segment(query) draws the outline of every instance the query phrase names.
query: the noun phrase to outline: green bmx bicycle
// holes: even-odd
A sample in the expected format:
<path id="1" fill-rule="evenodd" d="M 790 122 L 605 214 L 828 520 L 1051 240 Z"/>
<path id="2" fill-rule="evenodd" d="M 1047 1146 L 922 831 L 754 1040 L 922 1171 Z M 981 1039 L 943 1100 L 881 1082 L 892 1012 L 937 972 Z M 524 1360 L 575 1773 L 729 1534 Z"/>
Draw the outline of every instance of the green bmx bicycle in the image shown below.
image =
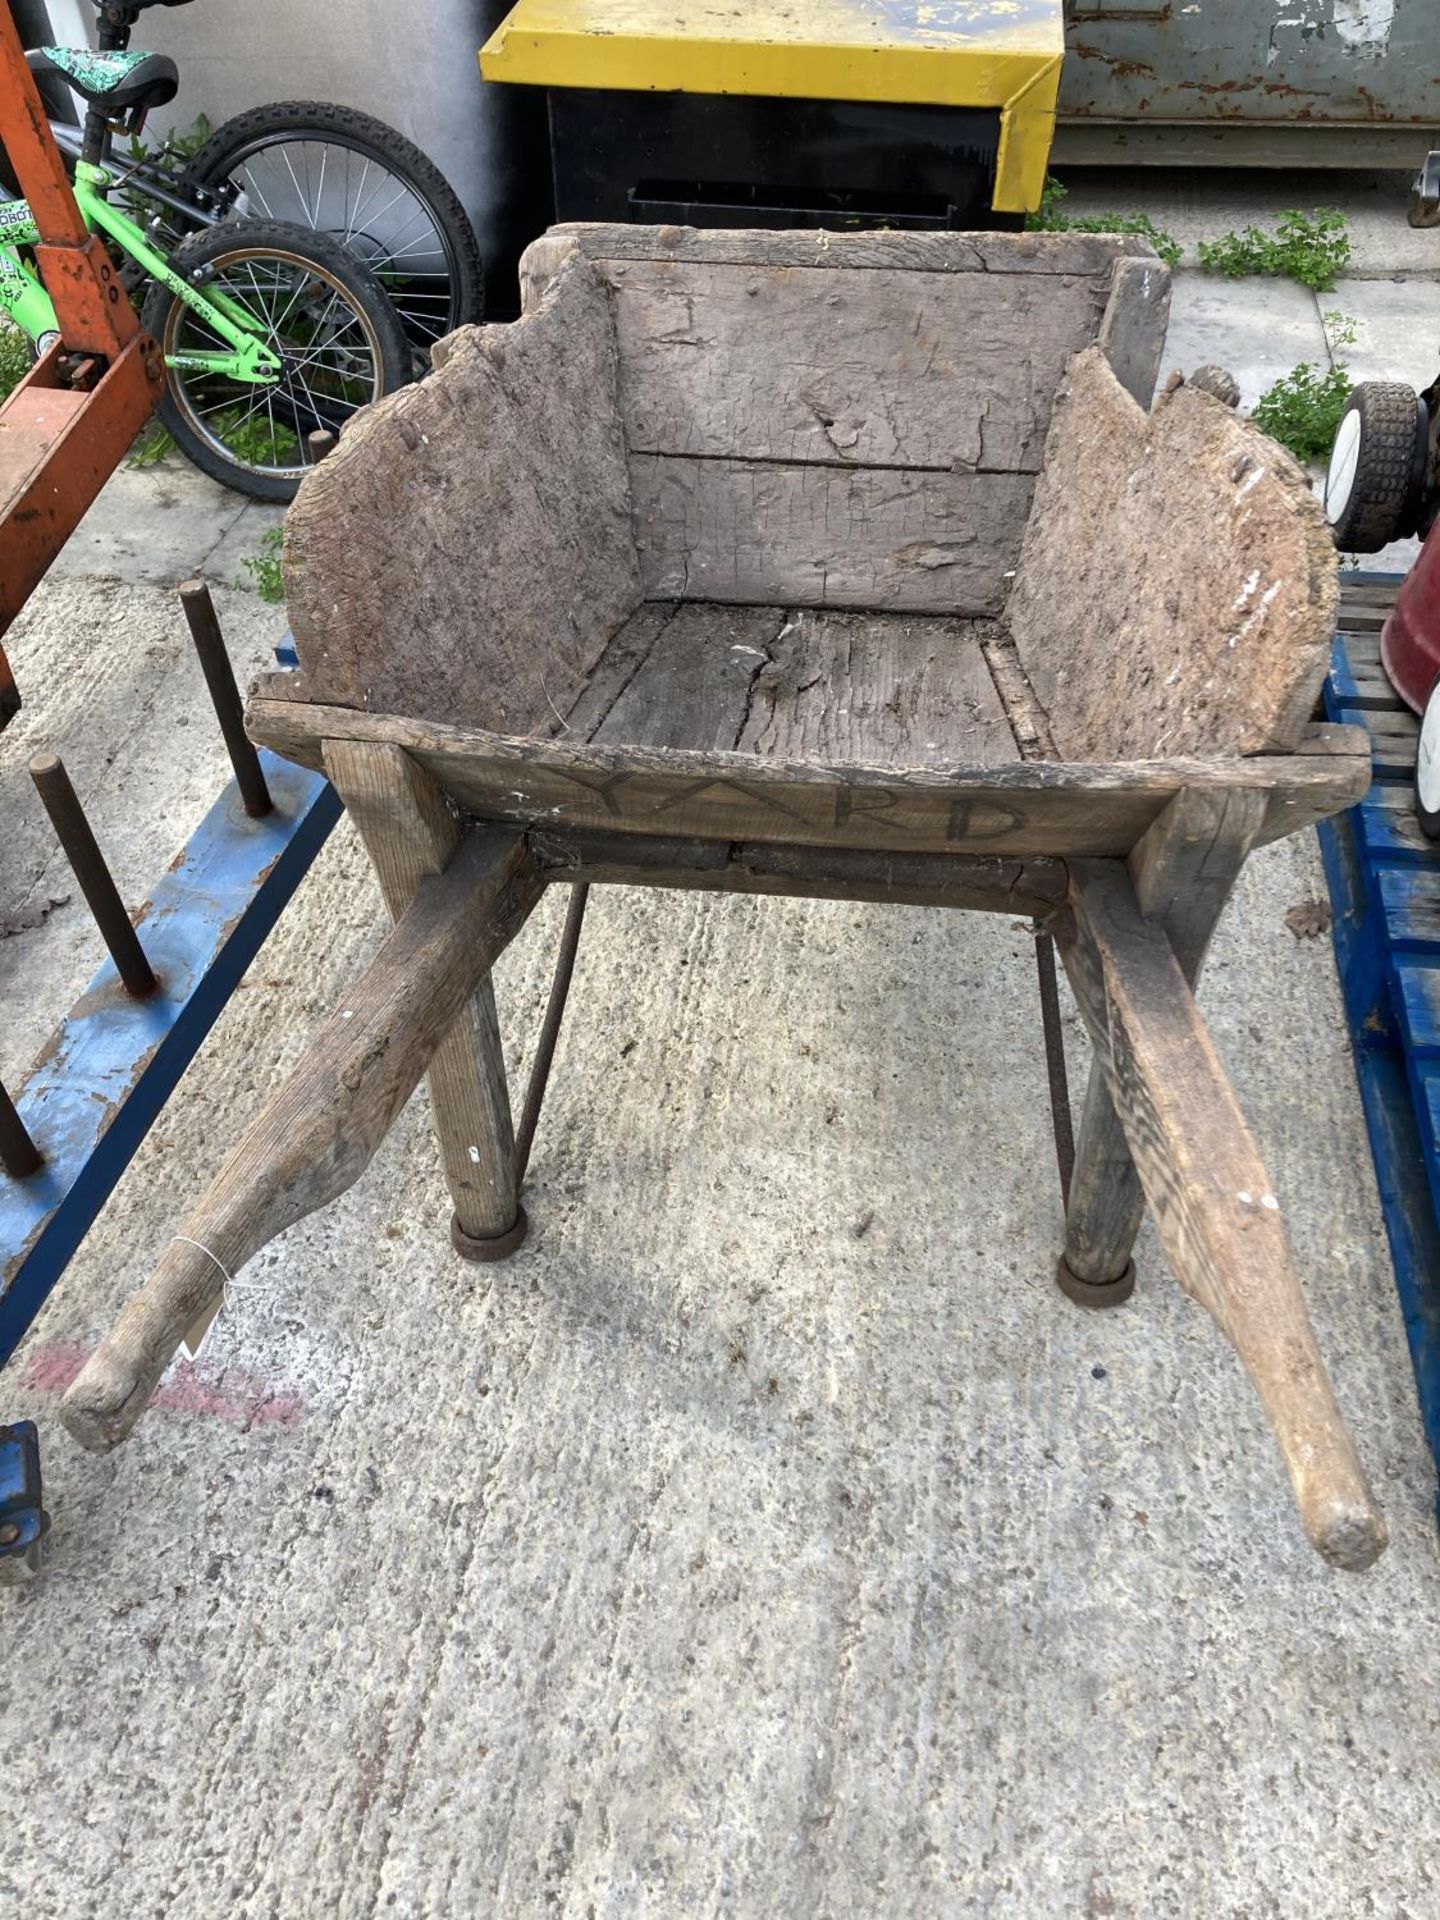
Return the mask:
<path id="1" fill-rule="evenodd" d="M 279 221 L 231 218 L 162 251 L 110 198 L 126 177 L 110 158 L 114 131 L 137 132 L 148 110 L 173 98 L 179 84 L 175 63 L 162 54 L 48 48 L 26 56 L 33 71 L 59 73 L 87 102 L 80 156 L 75 162 L 74 191 L 83 219 L 146 278 L 140 323 L 161 346 L 167 380 L 158 415 L 187 457 L 218 480 L 260 499 L 291 499 L 309 461 L 308 438 L 319 429 L 337 433 L 350 415 L 411 377 L 411 353 L 402 324 L 375 273 L 328 234 Z M 34 266 L 19 252 L 40 238 L 27 202 L 0 201 L 0 304 L 40 354 L 57 338 L 55 310 Z"/>

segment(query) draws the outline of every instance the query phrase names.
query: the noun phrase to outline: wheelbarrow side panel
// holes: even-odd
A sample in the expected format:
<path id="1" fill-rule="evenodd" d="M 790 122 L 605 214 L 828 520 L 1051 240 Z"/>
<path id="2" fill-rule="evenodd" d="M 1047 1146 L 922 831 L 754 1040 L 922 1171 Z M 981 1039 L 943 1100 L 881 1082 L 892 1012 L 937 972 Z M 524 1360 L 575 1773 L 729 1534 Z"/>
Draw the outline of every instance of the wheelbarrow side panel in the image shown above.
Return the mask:
<path id="1" fill-rule="evenodd" d="M 474 722 L 520 733 L 572 701 L 611 635 L 641 600 L 626 464 L 616 408 L 617 364 L 606 288 L 577 255 L 536 312 L 512 327 L 463 328 L 435 347 L 436 373 L 376 404 L 350 427 L 328 459 L 310 472 L 286 520 L 284 558 L 287 599 L 302 675 L 316 695 L 343 704 Z"/>
<path id="2" fill-rule="evenodd" d="M 1099 349 L 1090 349 L 1074 362 L 1052 423 L 1046 458 L 1006 615 L 1016 651 L 1045 712 L 1057 751 L 1066 760 L 1289 751 L 1314 713 L 1328 662 L 1338 605 L 1337 558 L 1318 502 L 1294 457 L 1208 393 L 1185 385 L 1165 395 L 1148 417 L 1120 387 Z"/>

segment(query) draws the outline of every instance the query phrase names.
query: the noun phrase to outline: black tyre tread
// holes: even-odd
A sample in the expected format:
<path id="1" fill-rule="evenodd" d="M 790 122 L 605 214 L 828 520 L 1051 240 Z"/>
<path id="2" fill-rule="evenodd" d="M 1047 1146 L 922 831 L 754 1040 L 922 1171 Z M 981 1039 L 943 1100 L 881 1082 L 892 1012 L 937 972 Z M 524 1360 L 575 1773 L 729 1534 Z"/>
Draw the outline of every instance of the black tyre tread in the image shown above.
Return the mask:
<path id="1" fill-rule="evenodd" d="M 1335 546 L 1343 552 L 1377 552 L 1406 531 L 1402 519 L 1413 480 L 1416 439 L 1417 397 L 1413 389 L 1400 382 L 1367 381 L 1356 387 L 1342 416 L 1359 410 L 1362 424 L 1359 461 L 1350 497 L 1338 521 L 1331 523 Z"/>
<path id="2" fill-rule="evenodd" d="M 408 383 L 412 371 L 410 347 L 402 325 L 378 279 L 362 261 L 329 236 L 283 222 L 243 219 L 208 227 L 190 236 L 169 258 L 173 270 L 183 274 L 221 254 L 251 246 L 257 248 L 279 246 L 310 259 L 341 282 L 363 304 L 375 328 L 381 351 L 384 394 Z M 258 499 L 285 503 L 294 497 L 304 473 L 297 469 L 294 479 L 253 473 L 227 460 L 211 443 L 195 433 L 175 401 L 168 381 L 157 411 L 158 417 L 189 460 L 220 483 Z M 160 341 L 176 296 L 160 282 L 150 283 L 140 318 L 143 330 Z"/>
<path id="3" fill-rule="evenodd" d="M 334 133 L 371 148 L 376 158 L 411 185 L 429 204 L 455 255 L 458 281 L 455 325 L 481 321 L 484 309 L 484 272 L 478 241 L 464 207 L 443 174 L 422 150 L 386 123 L 362 111 L 329 103 L 302 100 L 279 102 L 250 109 L 223 123 L 193 156 L 186 171 L 192 179 L 205 186 L 215 186 L 226 178 L 236 157 L 263 134 Z"/>

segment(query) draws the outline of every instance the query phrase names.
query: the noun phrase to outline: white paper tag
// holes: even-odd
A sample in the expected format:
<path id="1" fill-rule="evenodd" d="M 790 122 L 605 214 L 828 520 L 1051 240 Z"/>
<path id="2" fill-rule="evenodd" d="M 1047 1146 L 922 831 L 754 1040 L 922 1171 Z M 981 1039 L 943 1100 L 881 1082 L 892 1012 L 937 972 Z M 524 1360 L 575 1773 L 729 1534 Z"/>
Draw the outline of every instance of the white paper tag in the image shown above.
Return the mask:
<path id="1" fill-rule="evenodd" d="M 189 1325 L 182 1337 L 182 1343 L 191 1359 L 197 1358 L 223 1304 L 223 1293 Z"/>

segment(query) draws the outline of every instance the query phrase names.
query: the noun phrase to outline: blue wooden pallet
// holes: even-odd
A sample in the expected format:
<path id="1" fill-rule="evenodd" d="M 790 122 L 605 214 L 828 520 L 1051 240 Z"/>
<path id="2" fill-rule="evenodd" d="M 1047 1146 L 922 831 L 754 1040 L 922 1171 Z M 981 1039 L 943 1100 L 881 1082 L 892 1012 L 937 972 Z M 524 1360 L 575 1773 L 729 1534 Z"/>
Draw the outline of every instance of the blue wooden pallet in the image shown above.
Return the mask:
<path id="1" fill-rule="evenodd" d="M 1440 1469 L 1440 845 L 1424 837 L 1414 813 L 1411 794 L 1419 723 L 1391 687 L 1379 660 L 1379 631 L 1401 575 L 1346 574 L 1340 620 L 1324 694 L 1327 719 L 1365 727 L 1371 738 L 1375 779 L 1362 803 L 1319 827 L 1319 837 L 1334 911 L 1333 936 L 1342 992 L 1426 1437 Z"/>

